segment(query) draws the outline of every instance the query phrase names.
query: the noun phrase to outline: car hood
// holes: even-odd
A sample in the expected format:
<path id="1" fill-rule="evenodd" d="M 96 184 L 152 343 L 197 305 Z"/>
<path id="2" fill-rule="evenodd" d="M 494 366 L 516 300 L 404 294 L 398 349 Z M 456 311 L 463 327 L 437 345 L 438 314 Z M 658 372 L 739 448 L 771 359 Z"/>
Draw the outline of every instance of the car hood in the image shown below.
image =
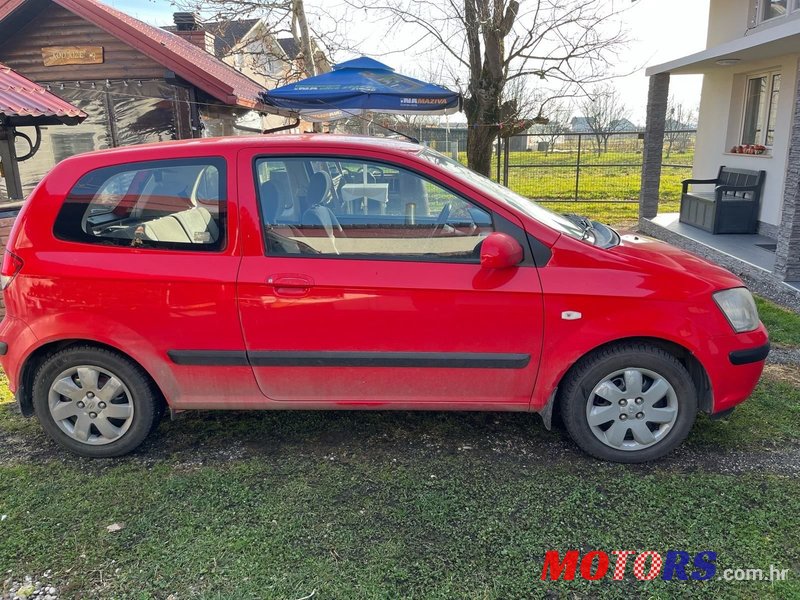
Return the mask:
<path id="1" fill-rule="evenodd" d="M 725 289 L 744 286 L 743 282 L 731 272 L 704 259 L 666 243 L 658 240 L 637 234 L 621 236 L 620 244 L 611 249 L 615 254 L 649 264 L 654 268 L 672 272 L 681 271 L 686 275 L 701 280 L 716 289 Z"/>

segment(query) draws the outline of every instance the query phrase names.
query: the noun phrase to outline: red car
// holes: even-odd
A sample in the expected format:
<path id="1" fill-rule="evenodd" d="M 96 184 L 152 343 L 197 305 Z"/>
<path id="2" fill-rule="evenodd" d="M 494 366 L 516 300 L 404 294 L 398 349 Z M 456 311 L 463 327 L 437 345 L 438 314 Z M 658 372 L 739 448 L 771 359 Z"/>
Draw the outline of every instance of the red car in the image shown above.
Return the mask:
<path id="1" fill-rule="evenodd" d="M 635 235 L 619 236 L 614 230 L 585 218 L 559 216 L 427 148 L 399 141 L 324 135 L 302 135 L 176 142 L 99 152 L 65 159 L 35 189 L 15 223 L 1 269 L 7 314 L 0 327 L 0 360 L 24 415 L 36 415 L 51 438 L 78 454 L 97 457 L 121 455 L 139 446 L 166 409 L 390 409 L 536 411 L 548 426 L 557 412 L 576 443 L 591 455 L 614 461 L 637 462 L 658 458 L 683 442 L 699 411 L 721 416 L 748 397 L 760 377 L 770 344 L 750 293 L 733 274 L 663 243 Z"/>

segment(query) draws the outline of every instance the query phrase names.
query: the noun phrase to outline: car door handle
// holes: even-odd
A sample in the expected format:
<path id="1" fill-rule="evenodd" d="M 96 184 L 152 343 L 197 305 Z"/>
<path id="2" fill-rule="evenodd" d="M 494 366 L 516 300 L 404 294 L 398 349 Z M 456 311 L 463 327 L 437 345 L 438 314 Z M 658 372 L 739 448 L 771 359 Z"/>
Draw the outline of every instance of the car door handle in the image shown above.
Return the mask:
<path id="1" fill-rule="evenodd" d="M 273 287 L 275 295 L 290 297 L 301 297 L 307 295 L 314 284 L 312 279 L 308 276 L 297 274 L 276 274 L 268 277 L 266 283 Z"/>

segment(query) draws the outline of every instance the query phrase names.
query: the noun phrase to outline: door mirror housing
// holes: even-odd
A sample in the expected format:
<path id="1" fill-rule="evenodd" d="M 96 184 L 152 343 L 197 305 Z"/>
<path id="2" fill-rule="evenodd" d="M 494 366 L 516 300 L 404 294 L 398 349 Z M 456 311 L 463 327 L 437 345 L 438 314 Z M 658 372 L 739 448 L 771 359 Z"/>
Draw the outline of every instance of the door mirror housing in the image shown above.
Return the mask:
<path id="1" fill-rule="evenodd" d="M 481 267 L 485 269 L 503 269 L 513 267 L 519 264 L 524 259 L 524 252 L 522 247 L 516 239 L 506 233 L 494 232 L 487 236 L 481 245 L 480 256 Z"/>

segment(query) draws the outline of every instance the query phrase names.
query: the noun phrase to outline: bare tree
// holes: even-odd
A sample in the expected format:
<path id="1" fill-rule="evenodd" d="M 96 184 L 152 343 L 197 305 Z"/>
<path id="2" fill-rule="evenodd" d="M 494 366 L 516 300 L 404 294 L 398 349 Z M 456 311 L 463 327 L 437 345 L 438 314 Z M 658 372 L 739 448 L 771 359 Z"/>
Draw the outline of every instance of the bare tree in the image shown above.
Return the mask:
<path id="1" fill-rule="evenodd" d="M 578 104 L 586 123 L 586 126 L 594 136 L 598 155 L 608 151 L 608 142 L 612 134 L 624 130 L 629 111 L 622 101 L 618 91 L 612 84 L 602 84 L 594 87 L 590 95 Z"/>
<path id="2" fill-rule="evenodd" d="M 233 46 L 225 49 L 225 53 L 246 55 L 251 58 L 251 67 L 259 74 L 279 85 L 314 75 L 327 70 L 328 57 L 335 51 L 352 48 L 340 31 L 348 22 L 346 18 L 330 19 L 321 6 L 311 5 L 307 6 L 304 0 L 173 0 L 174 5 L 181 9 L 201 14 L 205 21 L 215 23 L 216 34 L 223 34 L 238 21 L 257 18 L 262 20 L 262 25 L 255 39 L 246 47 Z M 286 49 L 276 42 L 288 38 L 299 51 L 296 55 L 287 55 Z M 276 69 L 275 64 L 280 64 L 282 69 Z"/>
<path id="3" fill-rule="evenodd" d="M 381 14 L 389 31 L 413 27 L 419 35 L 406 49 L 434 51 L 446 55 L 453 68 L 453 78 L 465 96 L 465 111 L 469 125 L 467 147 L 469 167 L 486 175 L 490 172 L 493 141 L 507 124 L 523 121 L 518 112 L 519 106 L 507 98 L 506 85 L 517 78 L 538 78 L 539 84 L 560 86 L 568 85 L 579 89 L 586 85 L 607 79 L 612 71 L 612 58 L 626 41 L 624 33 L 615 21 L 618 13 L 607 0 L 575 0 L 571 2 L 556 2 L 552 0 L 533 0 L 523 3 L 517 0 L 347 0 L 351 6 Z"/>
<path id="4" fill-rule="evenodd" d="M 697 127 L 697 122 L 698 108 L 689 107 L 678 101 L 674 96 L 670 96 L 668 101 L 666 125 L 665 130 L 665 140 L 667 145 L 665 155 L 669 158 L 674 148 L 679 152 L 686 152 L 693 135 L 691 131 Z"/>
<path id="5" fill-rule="evenodd" d="M 439 116 L 412 114 L 369 113 L 366 114 L 339 120 L 332 124 L 332 129 L 339 133 L 356 133 L 376 135 L 391 135 L 395 132 L 408 137 L 422 139 L 422 129 L 439 125 Z"/>
<path id="6" fill-rule="evenodd" d="M 304 4 L 303 0 L 291 0 L 292 22 L 292 32 L 294 41 L 299 43 L 303 53 L 303 66 L 306 76 L 311 77 L 317 75 L 317 67 L 315 63 L 314 56 Z"/>
<path id="7" fill-rule="evenodd" d="M 563 99 L 554 99 L 553 101 L 543 103 L 542 107 L 542 112 L 535 117 L 534 124 L 530 130 L 537 140 L 546 142 L 545 154 L 549 154 L 562 136 L 570 131 L 569 120 L 572 114 L 573 110 L 571 103 Z"/>

